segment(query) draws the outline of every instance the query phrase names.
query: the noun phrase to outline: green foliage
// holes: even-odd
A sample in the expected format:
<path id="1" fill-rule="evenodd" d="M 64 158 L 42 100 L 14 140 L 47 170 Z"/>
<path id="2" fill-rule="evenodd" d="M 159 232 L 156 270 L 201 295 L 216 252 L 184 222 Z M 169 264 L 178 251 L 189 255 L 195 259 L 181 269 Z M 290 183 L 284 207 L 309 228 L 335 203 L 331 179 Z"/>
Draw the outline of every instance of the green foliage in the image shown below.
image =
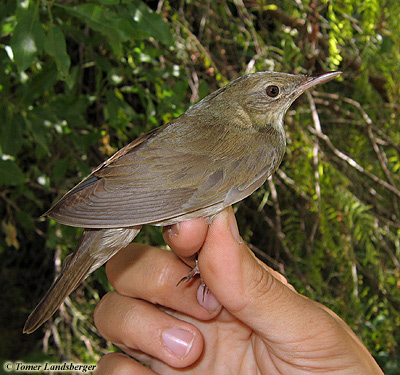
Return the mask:
<path id="1" fill-rule="evenodd" d="M 64 77 L 68 75 L 71 62 L 69 55 L 67 54 L 65 37 L 63 33 L 59 27 L 53 25 L 50 27 L 46 36 L 45 49 L 48 55 L 52 56 L 55 61 L 58 70 L 62 75 Z"/>
<path id="2" fill-rule="evenodd" d="M 282 272 L 299 291 L 333 309 L 355 330 L 388 374 L 400 372 L 400 353 L 395 341 L 400 335 L 400 176 L 400 78 L 398 70 L 400 59 L 400 3 L 396 0 L 293 1 L 267 2 L 259 0 L 248 3 L 227 1 L 201 2 L 196 0 L 148 2 L 141 1 L 97 0 L 82 2 L 19 1 L 7 0 L 0 3 L 0 221 L 0 279 L 6 299 L 0 314 L 1 357 L 17 359 L 40 355 L 43 330 L 30 337 L 20 335 L 24 320 L 58 271 L 58 264 L 76 245 L 80 231 L 39 217 L 53 202 L 106 158 L 140 134 L 179 116 L 193 103 L 240 74 L 261 70 L 272 70 L 313 74 L 331 69 L 344 70 L 342 77 L 301 98 L 288 113 L 286 120 L 288 147 L 283 164 L 272 180 L 245 201 L 236 205 L 241 234 L 267 263 Z M 94 333 L 92 313 L 102 294 L 111 288 L 101 268 L 76 292 L 46 329 L 46 356 L 91 362 L 113 348 Z M 148 227 L 141 232 L 137 240 L 163 247 L 160 229 Z"/>
<path id="3" fill-rule="evenodd" d="M 23 173 L 16 163 L 11 160 L 0 160 L 0 185 L 12 185 L 10 186 L 20 185 L 24 184 L 25 179 Z"/>
<path id="4" fill-rule="evenodd" d="M 19 7 L 16 14 L 17 24 L 14 30 L 10 43 L 15 63 L 21 72 L 29 67 L 33 62 L 36 56 L 42 52 L 44 48 L 45 38 L 44 31 L 39 21 L 38 6 L 33 4 L 29 8 Z"/>

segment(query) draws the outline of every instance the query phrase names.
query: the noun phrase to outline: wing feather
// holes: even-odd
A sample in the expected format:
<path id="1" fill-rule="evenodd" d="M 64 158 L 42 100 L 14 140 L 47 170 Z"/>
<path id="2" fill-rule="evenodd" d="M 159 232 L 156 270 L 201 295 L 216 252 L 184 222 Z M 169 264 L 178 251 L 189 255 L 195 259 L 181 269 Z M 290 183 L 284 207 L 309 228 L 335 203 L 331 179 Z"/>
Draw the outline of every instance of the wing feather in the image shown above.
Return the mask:
<path id="1" fill-rule="evenodd" d="M 47 212 L 50 217 L 63 224 L 88 228 L 102 228 L 125 227 L 150 223 L 154 224 L 174 222 L 176 218 L 191 214 L 190 217 L 200 216 L 211 211 L 210 207 L 216 206 L 220 209 L 242 199 L 258 188 L 280 163 L 282 156 L 278 140 L 259 134 L 263 141 L 258 143 L 259 147 L 253 150 L 254 142 L 243 140 L 242 136 L 230 140 L 228 131 L 220 138 L 210 133 L 191 130 L 191 134 L 184 134 L 186 130 L 178 120 L 156 132 L 145 136 L 120 150 L 118 156 L 113 156 L 93 171 L 91 175 L 70 191 Z M 229 145 L 224 151 L 221 142 Z"/>

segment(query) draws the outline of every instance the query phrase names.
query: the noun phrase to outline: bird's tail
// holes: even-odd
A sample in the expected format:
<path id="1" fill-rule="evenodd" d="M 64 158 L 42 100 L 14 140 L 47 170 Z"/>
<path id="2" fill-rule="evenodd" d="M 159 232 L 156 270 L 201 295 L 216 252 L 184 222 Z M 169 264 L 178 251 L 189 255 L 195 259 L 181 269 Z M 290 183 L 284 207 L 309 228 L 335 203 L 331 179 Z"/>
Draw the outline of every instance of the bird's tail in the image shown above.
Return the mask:
<path id="1" fill-rule="evenodd" d="M 29 316 L 24 327 L 23 332 L 28 334 L 33 332 L 49 319 L 56 311 L 68 295 L 73 292 L 88 275 L 101 266 L 117 252 L 121 249 L 129 244 L 140 231 L 140 227 L 134 227 L 130 228 L 100 229 L 88 229 L 83 232 L 78 245 L 74 253 L 65 258 L 61 272 L 59 276 L 36 307 Z"/>

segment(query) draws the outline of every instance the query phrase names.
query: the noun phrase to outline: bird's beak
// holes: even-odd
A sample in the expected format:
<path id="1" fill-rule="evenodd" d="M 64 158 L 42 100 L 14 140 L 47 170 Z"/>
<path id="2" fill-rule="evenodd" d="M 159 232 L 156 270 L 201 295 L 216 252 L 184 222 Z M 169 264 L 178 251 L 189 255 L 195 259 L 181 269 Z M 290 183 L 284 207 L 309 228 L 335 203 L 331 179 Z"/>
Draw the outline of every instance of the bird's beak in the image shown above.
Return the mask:
<path id="1" fill-rule="evenodd" d="M 307 77 L 305 81 L 299 85 L 296 91 L 298 90 L 299 94 L 300 94 L 309 89 L 319 84 L 325 83 L 331 80 L 342 73 L 341 71 L 334 71 L 332 72 L 324 73 Z"/>

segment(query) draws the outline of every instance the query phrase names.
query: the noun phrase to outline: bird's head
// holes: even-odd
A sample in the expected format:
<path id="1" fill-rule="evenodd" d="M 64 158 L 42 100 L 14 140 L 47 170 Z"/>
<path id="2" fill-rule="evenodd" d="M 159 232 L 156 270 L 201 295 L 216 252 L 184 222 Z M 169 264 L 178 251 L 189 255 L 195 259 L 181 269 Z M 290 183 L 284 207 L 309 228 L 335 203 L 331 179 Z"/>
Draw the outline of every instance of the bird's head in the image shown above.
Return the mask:
<path id="1" fill-rule="evenodd" d="M 226 113 L 231 113 L 233 117 L 241 117 L 246 121 L 241 121 L 243 127 L 252 127 L 258 130 L 272 126 L 278 131 L 283 132 L 283 119 L 286 112 L 290 106 L 304 91 L 317 85 L 329 81 L 342 73 L 339 71 L 335 71 L 312 76 L 297 74 L 290 74 L 265 71 L 267 72 L 259 72 L 240 77 L 215 92 L 204 99 L 216 108 L 222 109 Z"/>

